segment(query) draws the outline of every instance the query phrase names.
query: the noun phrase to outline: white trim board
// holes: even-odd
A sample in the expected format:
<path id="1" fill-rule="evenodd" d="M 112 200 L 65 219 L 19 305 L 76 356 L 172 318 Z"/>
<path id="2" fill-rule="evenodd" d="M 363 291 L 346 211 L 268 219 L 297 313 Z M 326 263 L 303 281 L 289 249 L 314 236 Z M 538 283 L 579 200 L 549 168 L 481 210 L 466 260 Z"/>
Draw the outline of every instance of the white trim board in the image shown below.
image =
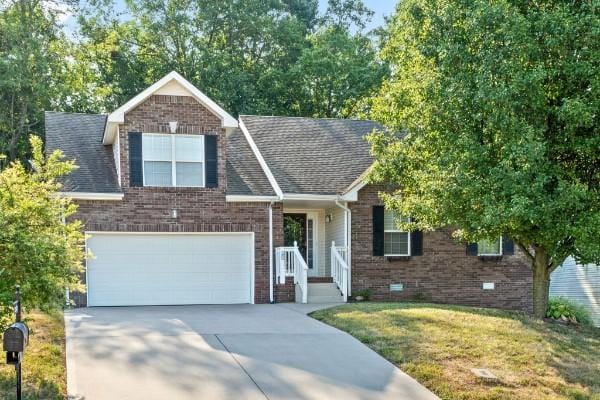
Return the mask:
<path id="1" fill-rule="evenodd" d="M 271 202 L 280 200 L 278 196 L 263 196 L 243 195 L 226 195 L 226 202 Z"/>
<path id="2" fill-rule="evenodd" d="M 119 201 L 123 200 L 124 194 L 122 193 L 112 193 L 90 192 L 59 192 L 59 196 L 79 200 L 98 200 L 115 201 Z"/>

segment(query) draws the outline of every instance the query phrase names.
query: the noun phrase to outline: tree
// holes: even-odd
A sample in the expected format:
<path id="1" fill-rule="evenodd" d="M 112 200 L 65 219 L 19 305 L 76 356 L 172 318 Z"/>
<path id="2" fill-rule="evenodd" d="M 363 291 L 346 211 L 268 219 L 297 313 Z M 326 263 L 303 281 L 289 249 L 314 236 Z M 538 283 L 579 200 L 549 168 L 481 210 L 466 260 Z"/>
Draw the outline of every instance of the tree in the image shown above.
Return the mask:
<path id="1" fill-rule="evenodd" d="M 389 183 L 400 189 L 382 195 L 386 205 L 415 219 L 406 228 L 432 229 L 443 226 L 456 227 L 455 236 L 464 242 L 509 235 L 531 262 L 533 281 L 533 305 L 535 316 L 543 317 L 547 308 L 550 274 L 570 254 L 582 262 L 600 262 L 600 152 L 599 111 L 600 21 L 597 2 L 542 1 L 534 3 L 523 1 L 495 1 L 406 0 L 400 3 L 388 28 L 389 37 L 382 56 L 392 64 L 393 74 L 371 102 L 373 116 L 391 129 L 370 136 L 376 162 L 371 176 L 373 181 Z"/>
<path id="2" fill-rule="evenodd" d="M 290 98 L 295 100 L 291 108 L 295 114 L 302 116 L 323 117 L 346 117 L 353 114 L 355 105 L 364 97 L 372 94 L 381 84 L 388 71 L 386 64 L 378 60 L 373 43 L 368 37 L 358 34 L 352 35 L 344 28 L 334 26 L 320 29 L 310 37 L 310 46 L 305 49 L 297 62 L 292 68 L 291 73 L 296 84 L 294 92 L 290 94 Z"/>
<path id="3" fill-rule="evenodd" d="M 327 116 L 340 116 L 346 104 L 350 106 L 378 86 L 385 71 L 376 61 L 376 53 L 370 39 L 361 32 L 371 12 L 358 0 L 332 0 L 326 17 L 318 15 L 318 2 L 314 0 L 229 0 L 223 1 L 201 0 L 129 0 L 124 2 L 132 18 L 124 21 L 114 14 L 111 0 L 92 0 L 80 17 L 81 47 L 86 49 L 79 53 L 85 64 L 93 65 L 99 88 L 106 88 L 104 101 L 97 102 L 106 110 L 114 109 L 172 70 L 176 70 L 234 115 L 245 114 Z M 350 33 L 350 27 L 356 27 L 357 33 Z"/>
<path id="4" fill-rule="evenodd" d="M 53 1 L 19 0 L 0 1 L 0 152 L 6 153 L 10 160 L 24 158 L 28 151 L 27 137 L 33 132 L 43 135 L 43 112 L 51 107 L 53 101 L 62 89 L 62 79 L 56 75 L 66 58 L 64 38 L 57 20 L 60 7 Z"/>
<path id="5" fill-rule="evenodd" d="M 31 140 L 32 154 L 31 171 L 27 170 L 24 165 L 16 161 L 0 172 L 0 254 L 0 326 L 6 323 L 11 310 L 15 285 L 21 285 L 24 307 L 29 308 L 33 307 L 44 310 L 61 307 L 65 300 L 65 287 L 78 288 L 79 275 L 84 257 L 83 235 L 79 221 L 63 222 L 75 213 L 76 207 L 68 199 L 57 196 L 60 185 L 56 179 L 74 169 L 73 162 L 62 160 L 62 154 L 57 150 L 46 158 L 43 154 L 41 138 L 32 135 Z"/>

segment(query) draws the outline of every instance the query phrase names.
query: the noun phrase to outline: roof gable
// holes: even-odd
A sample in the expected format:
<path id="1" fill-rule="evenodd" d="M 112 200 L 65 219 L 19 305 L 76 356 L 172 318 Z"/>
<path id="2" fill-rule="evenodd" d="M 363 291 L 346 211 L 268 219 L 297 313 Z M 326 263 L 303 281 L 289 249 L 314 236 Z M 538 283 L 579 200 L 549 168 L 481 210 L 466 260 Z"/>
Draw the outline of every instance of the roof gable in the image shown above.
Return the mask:
<path id="1" fill-rule="evenodd" d="M 103 144 L 112 144 L 117 130 L 117 126 L 125 122 L 125 114 L 136 107 L 154 94 L 187 95 L 194 97 L 197 101 L 221 120 L 221 126 L 224 128 L 237 128 L 238 124 L 236 119 L 224 110 L 217 104 L 174 70 L 108 115 L 106 127 L 103 137 Z"/>

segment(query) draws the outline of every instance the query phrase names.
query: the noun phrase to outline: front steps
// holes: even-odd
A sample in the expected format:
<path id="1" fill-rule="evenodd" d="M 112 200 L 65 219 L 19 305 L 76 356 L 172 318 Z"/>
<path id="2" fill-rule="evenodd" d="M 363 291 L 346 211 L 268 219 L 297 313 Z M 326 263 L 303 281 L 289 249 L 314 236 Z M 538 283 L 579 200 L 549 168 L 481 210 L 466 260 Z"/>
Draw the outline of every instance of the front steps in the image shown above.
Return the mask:
<path id="1" fill-rule="evenodd" d="M 308 303 L 343 303 L 343 297 L 340 291 L 335 283 L 312 283 L 308 282 Z"/>

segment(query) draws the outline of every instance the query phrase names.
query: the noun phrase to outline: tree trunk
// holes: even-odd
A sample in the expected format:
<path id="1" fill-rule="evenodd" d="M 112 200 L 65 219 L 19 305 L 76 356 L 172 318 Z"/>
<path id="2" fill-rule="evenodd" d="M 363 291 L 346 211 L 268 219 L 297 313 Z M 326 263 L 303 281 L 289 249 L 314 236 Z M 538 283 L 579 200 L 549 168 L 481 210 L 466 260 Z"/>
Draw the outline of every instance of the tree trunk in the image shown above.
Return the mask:
<path id="1" fill-rule="evenodd" d="M 548 255 L 544 249 L 536 247 L 532 268 L 533 270 L 533 311 L 535 316 L 539 318 L 544 318 L 547 310 L 549 297 L 550 276 L 549 259 Z"/>

